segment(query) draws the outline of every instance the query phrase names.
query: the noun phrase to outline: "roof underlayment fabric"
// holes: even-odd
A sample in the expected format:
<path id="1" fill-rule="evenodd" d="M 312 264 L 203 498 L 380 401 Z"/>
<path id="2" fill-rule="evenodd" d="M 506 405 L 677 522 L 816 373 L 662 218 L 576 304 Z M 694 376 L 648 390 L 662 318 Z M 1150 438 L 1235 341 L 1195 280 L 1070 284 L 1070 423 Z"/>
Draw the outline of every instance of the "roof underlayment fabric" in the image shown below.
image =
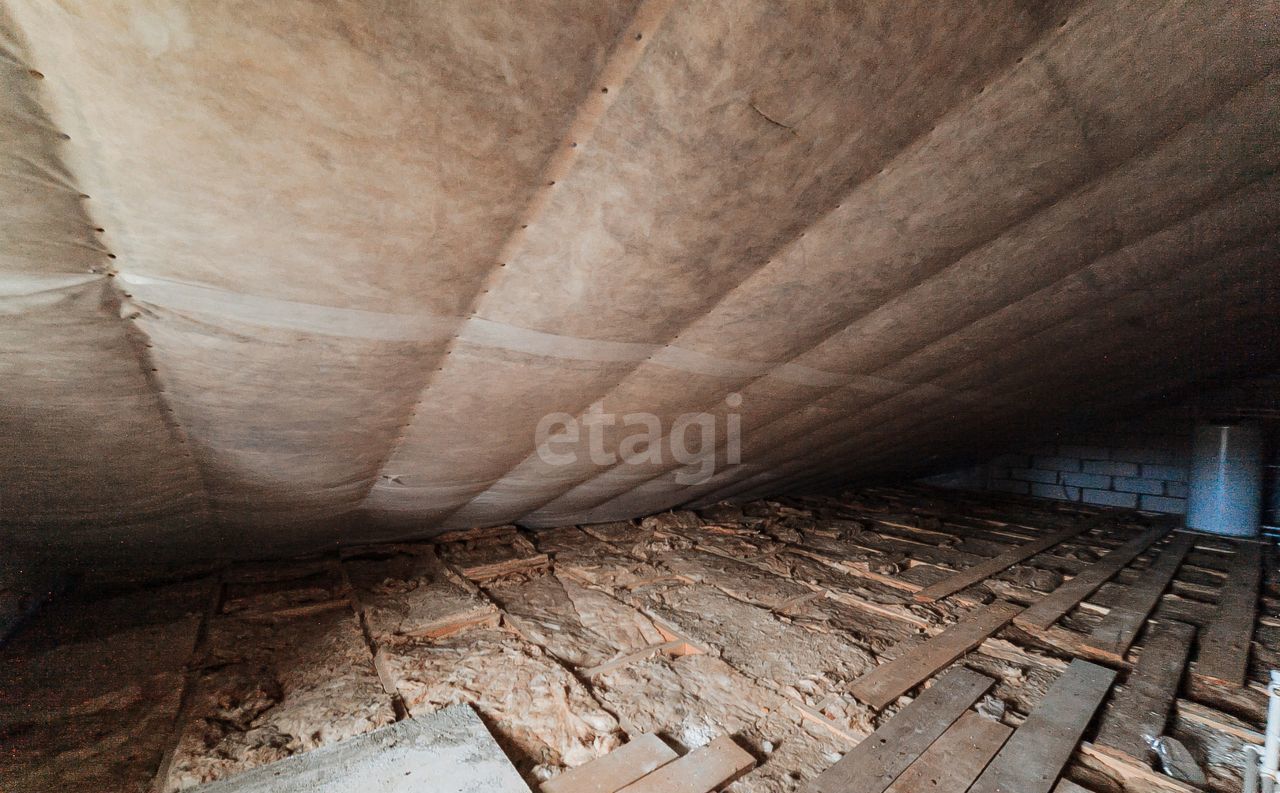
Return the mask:
<path id="1" fill-rule="evenodd" d="M 507 521 L 549 525 L 619 518 L 740 494 L 761 494 L 884 470 L 908 471 L 1085 402 L 1147 393 L 1235 367 L 1248 340 L 1275 331 L 1280 87 L 1275 0 L 1031 2 L 679 2 L 672 0 L 369 4 L 359 0 L 195 3 L 172 0 L 0 0 L 0 379 L 0 540 L 7 548 L 96 559 L 116 554 L 253 555 Z M 691 411 L 742 422 L 741 459 L 720 436 L 714 476 L 691 485 L 668 434 L 647 461 L 601 465 L 579 438 L 575 463 L 553 465 L 536 452 L 535 427 L 549 413 L 657 416 L 665 433 Z M 615 451 L 635 428 L 605 426 L 604 447 Z"/>

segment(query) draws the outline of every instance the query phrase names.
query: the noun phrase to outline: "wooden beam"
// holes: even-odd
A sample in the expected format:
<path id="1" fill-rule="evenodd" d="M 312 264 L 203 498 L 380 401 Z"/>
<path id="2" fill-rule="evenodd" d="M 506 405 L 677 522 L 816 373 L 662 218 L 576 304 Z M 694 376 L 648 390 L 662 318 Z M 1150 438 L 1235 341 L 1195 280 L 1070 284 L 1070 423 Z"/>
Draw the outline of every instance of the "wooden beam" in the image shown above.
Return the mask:
<path id="1" fill-rule="evenodd" d="M 1196 675 L 1213 682 L 1239 688 L 1245 685 L 1251 640 L 1256 619 L 1258 592 L 1261 576 L 1261 545 L 1249 542 L 1239 542 L 1232 558 L 1231 573 L 1221 593 L 1213 619 L 1201 635 L 1198 655 L 1194 670 Z"/>
<path id="2" fill-rule="evenodd" d="M 634 782 L 620 789 L 617 793 L 708 793 L 735 779 L 755 766 L 755 759 L 728 736 L 722 736 L 708 744 L 662 766 Z"/>
<path id="3" fill-rule="evenodd" d="M 912 764 L 890 787 L 885 793 L 935 793 L 939 791 L 964 791 L 977 777 L 1014 730 L 1009 727 L 968 710 Z"/>
<path id="4" fill-rule="evenodd" d="M 1184 623 L 1169 622 L 1154 626 L 1143 646 L 1137 666 L 1129 676 L 1124 689 L 1116 695 L 1106 709 L 1094 744 L 1101 750 L 1115 753 L 1145 763 L 1150 752 L 1145 738 L 1162 735 L 1182 678 L 1195 632 L 1193 627 Z"/>
<path id="5" fill-rule="evenodd" d="M 1136 763 L 1104 751 L 1088 742 L 1082 742 L 1079 749 L 1081 764 L 1112 779 L 1120 785 L 1123 790 L 1139 790 L 1154 793 L 1203 793 L 1200 789 L 1153 770 L 1148 763 Z"/>
<path id="6" fill-rule="evenodd" d="M 849 688 L 849 693 L 878 711 L 915 686 L 927 679 L 971 650 L 1013 619 L 1022 609 L 1019 605 L 998 601 L 981 609 L 964 620 L 857 679 Z"/>
<path id="7" fill-rule="evenodd" d="M 1126 589 L 1124 600 L 1114 605 L 1089 638 L 1087 645 L 1095 655 L 1122 663 L 1129 647 L 1173 578 L 1186 555 L 1194 544 L 1194 536 L 1179 533 L 1162 549 L 1158 558 L 1144 573 L 1138 582 Z"/>
<path id="8" fill-rule="evenodd" d="M 991 559 L 973 566 L 921 590 L 914 595 L 915 599 L 921 602 L 933 602 L 981 581 L 1091 528 L 1091 524 L 1082 523 L 1047 535 L 1034 541 L 1016 547 Z"/>
<path id="9" fill-rule="evenodd" d="M 993 680 L 963 667 L 957 667 L 940 677 L 937 682 L 805 787 L 805 793 L 882 793 L 913 763 L 975 702 L 994 684 Z"/>
<path id="10" fill-rule="evenodd" d="M 1019 627 L 1030 630 L 1045 630 L 1088 596 L 1154 543 L 1170 531 L 1169 527 L 1158 527 L 1145 532 L 1112 551 L 1017 616 L 1014 620 Z"/>
<path id="11" fill-rule="evenodd" d="M 1071 663 L 996 756 L 970 789 L 968 793 L 1050 793 L 1059 775 L 1112 683 L 1116 673 L 1110 669 L 1077 659 Z"/>
<path id="12" fill-rule="evenodd" d="M 1053 793 L 1091 793 L 1091 792 L 1068 779 L 1060 779 L 1057 785 L 1053 789 Z"/>
<path id="13" fill-rule="evenodd" d="M 542 793 L 615 793 L 659 768 L 677 759 L 678 755 L 654 733 L 647 733 L 603 756 L 575 768 L 569 769 L 554 778 L 542 783 L 540 787 Z"/>

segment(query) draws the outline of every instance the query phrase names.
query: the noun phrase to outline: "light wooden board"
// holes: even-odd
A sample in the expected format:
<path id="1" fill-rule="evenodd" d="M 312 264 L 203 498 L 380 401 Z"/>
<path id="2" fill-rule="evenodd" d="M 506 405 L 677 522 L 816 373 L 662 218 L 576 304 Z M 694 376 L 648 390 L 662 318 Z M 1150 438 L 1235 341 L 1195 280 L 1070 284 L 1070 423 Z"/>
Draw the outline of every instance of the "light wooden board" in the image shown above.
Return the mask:
<path id="1" fill-rule="evenodd" d="M 1078 659 L 1071 663 L 970 789 L 968 793 L 1049 793 L 1115 677 L 1113 670 Z"/>
<path id="2" fill-rule="evenodd" d="M 913 763 L 975 702 L 990 688 L 994 680 L 962 667 L 958 667 L 944 674 L 937 682 L 805 787 L 805 793 L 882 793 Z"/>
<path id="3" fill-rule="evenodd" d="M 1261 546 L 1255 543 L 1241 542 L 1236 544 L 1236 551 L 1232 558 L 1231 573 L 1220 595 L 1214 618 L 1201 635 L 1195 672 L 1198 676 L 1220 684 L 1242 688 L 1246 681 L 1247 666 L 1252 635 L 1256 619 L 1258 592 L 1261 575 Z"/>
<path id="4" fill-rule="evenodd" d="M 968 711 L 925 751 L 890 787 L 885 793 L 936 793 L 940 791 L 963 791 L 973 782 L 1011 734 L 1012 728 Z"/>
<path id="5" fill-rule="evenodd" d="M 1138 664 L 1128 678 L 1125 688 L 1115 696 L 1106 709 L 1094 744 L 1101 749 L 1118 753 L 1144 763 L 1150 751 L 1143 736 L 1158 737 L 1162 734 L 1183 674 L 1195 631 L 1193 627 L 1184 623 L 1169 622 L 1153 627 L 1143 646 Z"/>
<path id="6" fill-rule="evenodd" d="M 1049 548 L 1090 528 L 1089 523 L 1082 524 L 1058 531 L 1031 542 L 1016 547 L 989 560 L 982 562 L 921 590 L 914 595 L 915 599 L 922 602 L 931 602 L 959 591 Z"/>
<path id="7" fill-rule="evenodd" d="M 755 759 L 728 736 L 723 736 L 708 744 L 662 766 L 633 783 L 620 789 L 620 793 L 708 793 L 719 788 L 754 767 Z"/>
<path id="8" fill-rule="evenodd" d="M 655 734 L 647 733 L 604 756 L 567 771 L 541 785 L 541 793 L 614 793 L 676 759 L 679 755 Z"/>
<path id="9" fill-rule="evenodd" d="M 1019 605 L 999 601 L 986 607 L 934 637 L 914 647 L 906 653 L 862 676 L 851 685 L 849 692 L 878 711 L 915 686 L 927 679 L 979 644 L 1013 619 L 1022 610 Z"/>
<path id="10" fill-rule="evenodd" d="M 1160 527 L 1146 531 L 1108 554 L 1017 616 L 1014 620 L 1018 626 L 1032 630 L 1045 630 L 1058 619 L 1083 600 L 1169 531 L 1169 527 Z"/>
<path id="11" fill-rule="evenodd" d="M 1089 637 L 1087 646 L 1098 655 L 1105 658 L 1121 661 L 1148 616 L 1156 605 L 1194 543 L 1195 537 L 1179 532 L 1162 550 L 1158 558 L 1135 584 L 1127 588 L 1124 599 L 1115 605 Z"/>

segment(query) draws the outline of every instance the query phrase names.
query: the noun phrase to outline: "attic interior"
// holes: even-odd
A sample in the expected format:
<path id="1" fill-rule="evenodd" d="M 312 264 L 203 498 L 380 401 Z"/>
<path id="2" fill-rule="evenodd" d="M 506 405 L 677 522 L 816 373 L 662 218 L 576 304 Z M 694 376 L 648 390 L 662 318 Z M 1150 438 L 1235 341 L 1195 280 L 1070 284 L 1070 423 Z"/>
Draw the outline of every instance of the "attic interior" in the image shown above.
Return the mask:
<path id="1" fill-rule="evenodd" d="M 1280 756 L 1280 582 L 1274 541 L 1280 534 L 1280 176 L 1280 4 L 1273 0 L 605 1 L 0 0 L 0 791 L 255 791 L 991 793 L 1181 793 L 1272 789 Z"/>

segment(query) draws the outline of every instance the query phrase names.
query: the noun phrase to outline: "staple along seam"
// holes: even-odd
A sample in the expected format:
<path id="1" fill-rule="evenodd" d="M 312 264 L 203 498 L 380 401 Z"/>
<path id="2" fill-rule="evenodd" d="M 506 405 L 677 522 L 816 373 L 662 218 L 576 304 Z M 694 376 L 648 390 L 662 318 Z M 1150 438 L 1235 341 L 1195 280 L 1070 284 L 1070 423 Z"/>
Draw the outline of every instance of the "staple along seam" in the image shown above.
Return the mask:
<path id="1" fill-rule="evenodd" d="M 206 318 L 323 335 L 395 342 L 441 342 L 456 334 L 460 340 L 477 346 L 548 357 L 592 362 L 617 363 L 645 361 L 690 373 L 723 378 L 751 377 L 773 372 L 779 379 L 800 385 L 826 388 L 854 384 L 882 392 L 895 392 L 912 386 L 876 376 L 835 373 L 793 363 L 756 362 L 715 356 L 688 349 L 648 343 L 593 340 L 538 331 L 478 317 L 460 318 L 422 313 L 406 314 L 329 306 L 234 292 L 197 284 L 120 271 L 116 276 L 128 288 L 134 302 L 162 309 L 198 314 Z M 66 276 L 86 281 L 99 276 Z"/>

